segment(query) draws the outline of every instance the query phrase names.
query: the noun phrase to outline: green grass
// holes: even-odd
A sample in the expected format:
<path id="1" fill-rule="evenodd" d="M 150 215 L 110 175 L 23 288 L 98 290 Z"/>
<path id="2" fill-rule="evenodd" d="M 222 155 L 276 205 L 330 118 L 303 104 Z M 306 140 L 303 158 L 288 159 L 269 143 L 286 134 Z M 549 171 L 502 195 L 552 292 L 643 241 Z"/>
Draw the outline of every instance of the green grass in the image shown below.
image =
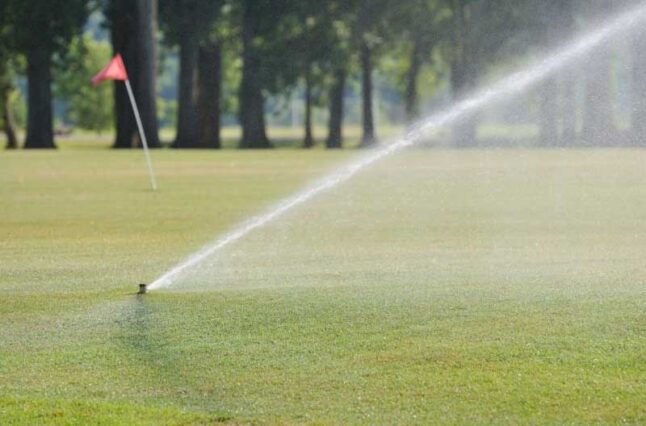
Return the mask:
<path id="1" fill-rule="evenodd" d="M 105 132 L 100 134 L 76 128 L 71 135 L 57 138 L 56 142 L 58 147 L 65 150 L 70 149 L 76 150 L 85 149 L 109 148 L 114 140 L 113 132 Z M 303 140 L 304 130 L 299 127 L 291 127 L 269 126 L 267 129 L 268 135 L 274 147 L 280 149 L 286 148 L 288 149 L 299 148 L 303 147 Z M 241 129 L 237 126 L 226 126 L 221 130 L 222 149 L 237 149 L 241 134 Z M 361 139 L 362 130 L 360 126 L 354 125 L 344 126 L 344 148 L 355 148 Z M 511 126 L 501 127 L 493 126 L 493 130 L 486 128 L 482 135 L 489 136 L 503 133 L 507 134 L 511 133 L 517 136 L 525 136 L 528 132 L 523 128 L 519 130 L 509 130 Z M 385 139 L 400 135 L 402 131 L 402 126 L 394 125 L 384 125 L 377 128 L 378 137 Z M 313 126 L 313 133 L 316 143 L 314 149 L 322 149 L 328 132 L 326 126 Z M 160 130 L 160 138 L 163 144 L 169 144 L 175 139 L 175 128 L 165 128 Z M 24 141 L 24 133 L 19 131 L 19 139 Z M 0 133 L 0 143 L 4 144 L 4 135 Z"/>
<path id="2" fill-rule="evenodd" d="M 478 138 L 483 147 L 492 146 L 502 146 L 525 147 L 534 145 L 538 134 L 538 127 L 532 124 L 516 124 L 484 123 L 478 128 Z M 109 149 L 114 140 L 114 135 L 110 132 L 98 133 L 75 128 L 71 135 L 56 138 L 57 147 L 63 150 L 86 150 Z M 304 131 L 301 127 L 291 127 L 269 126 L 267 129 L 268 135 L 274 147 L 278 149 L 287 149 L 302 148 Z M 237 126 L 226 126 L 221 129 L 222 149 L 237 149 L 242 130 Z M 355 149 L 361 140 L 362 132 L 361 127 L 357 125 L 346 125 L 343 130 L 345 148 Z M 386 140 L 401 135 L 404 128 L 400 125 L 387 124 L 377 126 L 376 130 L 377 136 L 380 140 Z M 313 131 L 315 142 L 314 149 L 323 149 L 328 130 L 325 126 L 315 125 Z M 163 145 L 168 145 L 175 139 L 175 128 L 162 128 L 159 133 Z M 440 137 L 433 134 L 428 142 L 438 146 L 445 146 L 451 139 L 443 136 L 447 133 L 442 132 Z M 24 131 L 18 130 L 19 140 L 24 140 Z M 5 144 L 4 135 L 0 133 L 0 146 Z"/>
<path id="3" fill-rule="evenodd" d="M 70 149 L 57 152 L 1 152 L 0 162 L 0 424 L 239 424 L 371 424 L 488 423 L 505 424 L 646 423 L 646 221 L 646 153 L 638 150 L 546 151 L 518 150 L 471 151 L 418 150 L 392 158 L 223 251 L 198 272 L 182 278 L 172 290 L 135 297 L 136 283 L 151 280 L 198 247 L 361 152 L 287 151 L 264 152 L 154 152 L 161 191 L 148 192 L 142 153 Z"/>

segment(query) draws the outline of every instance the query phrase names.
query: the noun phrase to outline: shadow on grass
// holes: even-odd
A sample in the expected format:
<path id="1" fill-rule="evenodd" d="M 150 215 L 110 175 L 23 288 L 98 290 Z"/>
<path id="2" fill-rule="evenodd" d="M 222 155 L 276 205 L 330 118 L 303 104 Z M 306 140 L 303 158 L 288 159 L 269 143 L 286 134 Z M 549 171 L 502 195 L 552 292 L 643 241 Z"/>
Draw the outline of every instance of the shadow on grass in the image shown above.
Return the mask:
<path id="1" fill-rule="evenodd" d="M 163 314 L 163 306 L 150 300 L 150 296 L 137 295 L 127 302 L 117 320 L 118 330 L 114 338 L 115 345 L 126 354 L 127 360 L 132 365 L 124 369 L 130 374 L 129 380 L 135 389 L 139 389 L 142 403 L 149 404 L 164 404 L 169 403 L 183 409 L 189 407 L 208 410 L 209 418 L 214 422 L 230 422 L 232 417 L 211 406 L 213 401 L 196 401 L 192 388 L 194 384 L 188 374 L 185 374 L 188 360 L 181 359 L 179 352 L 173 350 L 170 335 L 167 331 L 168 325 Z"/>

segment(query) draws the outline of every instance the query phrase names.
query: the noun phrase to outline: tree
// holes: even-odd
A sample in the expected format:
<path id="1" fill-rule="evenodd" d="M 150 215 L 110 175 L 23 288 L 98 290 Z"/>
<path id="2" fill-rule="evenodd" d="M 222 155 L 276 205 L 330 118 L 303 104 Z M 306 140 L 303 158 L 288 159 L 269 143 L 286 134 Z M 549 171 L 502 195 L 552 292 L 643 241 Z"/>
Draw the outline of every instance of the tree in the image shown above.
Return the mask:
<path id="1" fill-rule="evenodd" d="M 630 49 L 632 65 L 630 120 L 631 124 L 630 139 L 633 144 L 640 146 L 646 146 L 646 29 L 640 26 L 632 35 L 630 42 Z M 630 3 L 638 3 L 634 0 Z"/>
<path id="2" fill-rule="evenodd" d="M 559 145 L 559 88 L 559 80 L 558 75 L 548 77 L 539 87 L 538 94 L 539 138 L 539 146 L 546 147 Z M 567 35 L 564 30 L 562 17 L 563 7 L 569 1 L 555 0 L 548 0 L 536 4 L 531 18 L 537 28 L 532 35 L 540 47 L 539 55 L 544 55 Z"/>
<path id="3" fill-rule="evenodd" d="M 326 141 L 326 148 L 331 149 L 340 149 L 343 145 L 343 128 L 344 106 L 345 83 L 347 71 L 344 66 L 339 66 L 333 73 L 331 86 L 329 92 L 329 111 L 328 134 Z"/>
<path id="4" fill-rule="evenodd" d="M 483 19 L 482 12 L 482 6 L 478 0 L 450 0 L 450 6 L 452 18 L 451 23 L 451 42 L 452 52 L 449 56 L 450 68 L 450 82 L 454 99 L 459 99 L 469 94 L 477 85 L 478 71 L 482 62 L 481 57 L 477 55 L 478 31 L 475 26 L 480 26 Z M 456 146 L 461 147 L 473 146 L 476 142 L 476 130 L 477 120 L 474 113 L 458 122 L 454 127 L 453 133 Z"/>
<path id="5" fill-rule="evenodd" d="M 633 64 L 632 73 L 631 123 L 633 143 L 642 146 L 646 145 L 646 31 L 642 29 L 634 34 L 631 42 L 632 60 Z"/>
<path id="6" fill-rule="evenodd" d="M 569 67 L 561 72 L 561 77 L 563 88 L 562 120 L 563 124 L 562 133 L 559 143 L 560 146 L 566 146 L 574 143 L 577 137 L 577 110 L 576 87 L 579 77 L 573 68 Z M 575 29 L 574 0 L 563 0 L 559 9 L 561 13 L 560 18 L 563 33 L 570 36 L 574 34 Z"/>
<path id="7" fill-rule="evenodd" d="M 329 108 L 328 135 L 326 141 L 326 149 L 338 149 L 343 147 L 343 127 L 345 87 L 353 50 L 353 35 L 352 28 L 356 26 L 356 2 L 343 0 L 329 2 L 330 7 L 326 9 L 328 23 L 330 30 L 330 41 L 327 47 L 328 57 L 328 72 L 331 76 L 329 84 L 328 100 Z"/>
<path id="8" fill-rule="evenodd" d="M 343 70 L 338 57 L 342 55 L 342 44 L 343 30 L 338 27 L 343 24 L 341 20 L 346 16 L 348 2 L 330 1 L 322 3 L 315 0 L 301 0 L 296 2 L 292 9 L 294 14 L 288 16 L 286 21 L 292 18 L 291 24 L 281 30 L 283 34 L 287 32 L 292 34 L 290 38 L 286 43 L 286 51 L 289 52 L 290 60 L 296 70 L 296 74 L 283 72 L 283 82 L 298 82 L 300 78 L 304 84 L 304 148 L 310 148 L 314 145 L 312 113 L 315 101 L 315 91 L 324 85 L 326 76 L 335 71 L 335 81 L 337 88 L 342 94 L 345 76 L 341 75 Z M 340 107 L 338 94 L 335 98 L 335 108 L 339 108 L 342 114 L 342 96 Z M 337 112 L 333 111 L 339 127 L 341 122 Z M 341 135 L 339 130 L 338 136 L 340 144 Z"/>
<path id="9" fill-rule="evenodd" d="M 242 77 L 239 92 L 239 103 L 240 107 L 239 116 L 242 132 L 242 136 L 239 146 L 241 148 L 271 148 L 272 146 L 267 136 L 264 112 L 264 99 L 262 83 L 262 36 L 266 26 L 266 18 L 273 6 L 269 0 L 241 0 L 242 42 L 243 47 L 242 60 L 243 64 Z"/>
<path id="10" fill-rule="evenodd" d="M 576 94 L 577 74 L 571 65 L 545 81 L 539 88 L 539 145 L 544 147 L 563 146 L 573 143 L 576 138 L 576 113 L 577 109 Z M 540 29 L 537 40 L 549 49 L 556 48 L 562 41 L 572 37 L 575 29 L 574 0 L 550 0 L 540 4 L 537 13 Z M 559 118 L 562 118 L 563 125 L 561 134 L 559 134 Z M 547 54 L 547 49 L 543 49 L 542 55 Z M 561 111 L 562 117 L 558 117 Z"/>
<path id="11" fill-rule="evenodd" d="M 208 147 L 200 145 L 200 120 L 198 110 L 198 70 L 200 54 L 200 45 L 208 36 L 218 15 L 222 5 L 219 1 L 195 0 L 161 0 L 160 6 L 165 35 L 169 41 L 178 45 L 180 52 L 180 68 L 178 84 L 179 89 L 178 104 L 177 134 L 174 147 L 179 148 L 191 148 Z M 208 75 L 202 75 L 203 82 Z"/>
<path id="12" fill-rule="evenodd" d="M 221 1 L 217 16 L 211 28 L 201 42 L 198 61 L 198 111 L 199 147 L 219 149 L 221 145 L 221 115 L 223 110 L 236 110 L 225 102 L 225 90 L 223 81 L 235 67 L 235 61 L 224 60 L 224 54 L 237 55 L 238 28 L 231 17 L 232 9 L 225 1 Z M 231 96 L 226 99 L 231 101 Z M 228 51 L 225 47 L 229 47 Z"/>
<path id="13" fill-rule="evenodd" d="M 488 0 L 446 0 L 450 12 L 449 27 L 445 32 L 449 37 L 444 43 L 444 56 L 449 63 L 451 73 L 450 82 L 453 97 L 458 100 L 467 96 L 476 88 L 489 65 L 514 52 L 519 36 L 528 16 L 527 7 L 537 3 L 531 0 L 497 0 L 493 5 Z M 479 114 L 475 112 L 464 116 L 453 128 L 456 147 L 474 147 L 477 143 L 476 133 Z"/>
<path id="14" fill-rule="evenodd" d="M 378 5 L 374 5 L 370 0 L 362 0 L 359 7 L 358 16 L 359 42 L 359 54 L 361 70 L 362 104 L 362 136 L 360 146 L 367 147 L 376 143 L 376 139 L 373 110 L 373 52 L 380 40 L 378 33 L 374 30 L 378 27 L 376 13 L 380 9 Z"/>
<path id="15" fill-rule="evenodd" d="M 5 0 L 7 9 L 13 21 L 11 36 L 17 50 L 25 55 L 27 60 L 28 104 L 28 121 L 25 148 L 55 148 L 53 131 L 52 92 L 52 59 L 55 54 L 64 55 L 71 40 L 80 33 L 88 14 L 88 0 Z"/>
<path id="16" fill-rule="evenodd" d="M 123 57 L 138 105 L 149 147 L 160 147 L 156 100 L 156 43 L 155 36 L 157 25 L 157 0 L 108 0 L 104 5 L 104 11 L 111 30 L 113 53 L 120 53 Z M 115 82 L 114 87 L 116 131 L 116 137 L 113 147 L 118 149 L 125 148 L 142 147 L 138 137 L 138 132 L 131 105 L 125 88 L 122 82 Z"/>
<path id="17" fill-rule="evenodd" d="M 325 25 L 321 25 L 322 20 L 320 16 L 316 16 L 310 12 L 318 10 L 304 1 L 300 3 L 308 7 L 302 9 L 298 17 L 299 24 L 302 29 L 299 39 L 302 49 L 296 50 L 302 53 L 299 64 L 302 71 L 305 88 L 304 93 L 304 140 L 303 144 L 304 148 L 313 148 L 314 142 L 312 123 L 313 88 L 315 79 L 316 67 L 322 64 L 317 64 L 317 60 L 321 60 L 326 55 L 323 51 L 327 45 L 324 43 L 325 37 Z"/>
<path id="18" fill-rule="evenodd" d="M 448 15 L 445 5 L 439 0 L 407 0 L 402 2 L 394 9 L 392 19 L 398 35 L 394 38 L 395 48 L 400 47 L 405 51 L 407 66 L 404 76 L 404 103 L 407 122 L 412 124 L 419 116 L 419 103 L 418 82 L 423 66 L 431 60 L 433 51 L 441 37 L 441 30 Z"/>
<path id="19" fill-rule="evenodd" d="M 13 75 L 11 67 L 11 41 L 9 35 L 11 28 L 11 20 L 9 16 L 9 11 L 6 3 L 0 3 L 0 113 L 1 111 L 0 120 L 2 123 L 2 128 L 6 136 L 7 141 L 6 146 L 7 149 L 17 149 L 18 143 L 15 127 L 15 120 L 13 116 L 11 101 L 11 95 L 14 90 L 13 81 Z"/>
<path id="20" fill-rule="evenodd" d="M 617 136 L 617 129 L 614 120 L 612 82 L 612 75 L 611 68 L 612 64 L 613 46 L 607 42 L 600 45 L 595 51 L 594 56 L 588 56 L 586 63 L 585 86 L 585 99 L 583 117 L 582 139 L 585 144 L 597 146 L 614 144 Z M 586 4 L 586 11 L 592 15 L 587 16 L 589 22 L 595 22 L 599 19 L 596 15 L 604 16 L 611 10 L 611 4 L 606 0 L 596 0 L 590 5 Z"/>
<path id="21" fill-rule="evenodd" d="M 198 61 L 198 124 L 199 128 L 198 143 L 199 147 L 220 149 L 221 145 L 220 134 L 221 128 L 220 124 L 222 88 L 222 51 L 220 42 L 216 40 L 211 40 L 200 46 Z"/>
<path id="22" fill-rule="evenodd" d="M 518 0 L 515 5 L 516 15 L 520 24 L 511 44 L 517 53 L 529 51 L 534 56 L 542 58 L 547 56 L 573 35 L 575 26 L 573 4 L 575 0 L 545 0 L 541 2 L 525 1 Z M 576 105 L 575 88 L 577 81 L 575 67 L 568 66 L 544 79 L 538 86 L 536 91 L 538 103 L 538 145 L 542 147 L 563 146 L 573 141 L 576 137 Z"/>
<path id="23" fill-rule="evenodd" d="M 331 0 L 324 2 L 313 0 L 285 0 L 273 6 L 271 25 L 261 25 L 255 36 L 255 56 L 262 65 L 262 70 L 257 71 L 255 80 L 263 93 L 279 93 L 288 90 L 303 94 L 304 114 L 303 125 L 304 129 L 303 148 L 309 148 L 314 145 L 313 128 L 313 109 L 323 99 L 322 90 L 330 89 L 330 103 L 331 109 L 330 122 L 331 128 L 328 146 L 341 144 L 341 132 L 345 76 L 351 56 L 350 44 L 356 6 L 356 0 Z M 243 89 L 247 89 L 243 78 Z M 263 4 L 255 4 L 259 9 Z"/>
<path id="24" fill-rule="evenodd" d="M 356 7 L 356 14 L 357 18 L 355 39 L 357 44 L 360 68 L 362 95 L 362 135 L 360 147 L 368 147 L 374 145 L 377 141 L 375 129 L 373 105 L 373 74 L 378 55 L 378 48 L 383 45 L 385 40 L 389 34 L 390 19 L 393 15 L 392 10 L 398 8 L 399 4 L 385 0 L 358 0 Z"/>
<path id="25" fill-rule="evenodd" d="M 16 133 L 16 127 L 15 120 L 12 108 L 11 95 L 14 91 L 12 71 L 9 68 L 9 64 L 8 60 L 0 55 L 0 107 L 1 115 L 0 119 L 2 123 L 2 129 L 6 136 L 7 141 L 6 145 L 6 149 L 14 149 L 18 148 L 18 139 Z"/>

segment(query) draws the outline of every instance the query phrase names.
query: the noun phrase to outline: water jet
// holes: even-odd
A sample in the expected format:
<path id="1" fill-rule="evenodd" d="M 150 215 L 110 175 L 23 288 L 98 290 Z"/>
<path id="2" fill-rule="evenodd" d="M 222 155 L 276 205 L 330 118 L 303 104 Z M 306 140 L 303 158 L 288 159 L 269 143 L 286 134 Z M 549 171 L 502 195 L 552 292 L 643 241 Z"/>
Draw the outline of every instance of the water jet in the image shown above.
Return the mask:
<path id="1" fill-rule="evenodd" d="M 418 144 L 428 132 L 444 128 L 486 107 L 506 101 L 533 88 L 567 66 L 590 55 L 593 50 L 617 36 L 639 28 L 646 20 L 646 2 L 640 2 L 637 6 L 615 16 L 605 25 L 578 36 L 542 58 L 490 84 L 477 88 L 469 94 L 456 100 L 447 107 L 432 114 L 410 126 L 406 134 L 368 152 L 358 159 L 352 161 L 262 213 L 245 221 L 222 236 L 215 239 L 169 269 L 150 284 L 149 290 L 156 290 L 172 286 L 188 271 L 196 267 L 219 251 L 283 216 L 288 212 L 308 202 L 320 194 L 338 186 L 379 161 L 403 150 Z"/>

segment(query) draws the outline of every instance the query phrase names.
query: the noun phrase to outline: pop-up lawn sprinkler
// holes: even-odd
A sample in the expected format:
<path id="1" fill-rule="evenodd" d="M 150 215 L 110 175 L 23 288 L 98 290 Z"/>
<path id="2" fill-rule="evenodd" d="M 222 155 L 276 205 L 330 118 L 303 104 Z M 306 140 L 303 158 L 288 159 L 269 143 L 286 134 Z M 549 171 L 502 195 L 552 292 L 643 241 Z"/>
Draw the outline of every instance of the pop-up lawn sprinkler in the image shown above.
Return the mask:
<path id="1" fill-rule="evenodd" d="M 139 284 L 139 290 L 137 294 L 141 295 L 146 294 L 147 290 L 147 284 Z"/>

